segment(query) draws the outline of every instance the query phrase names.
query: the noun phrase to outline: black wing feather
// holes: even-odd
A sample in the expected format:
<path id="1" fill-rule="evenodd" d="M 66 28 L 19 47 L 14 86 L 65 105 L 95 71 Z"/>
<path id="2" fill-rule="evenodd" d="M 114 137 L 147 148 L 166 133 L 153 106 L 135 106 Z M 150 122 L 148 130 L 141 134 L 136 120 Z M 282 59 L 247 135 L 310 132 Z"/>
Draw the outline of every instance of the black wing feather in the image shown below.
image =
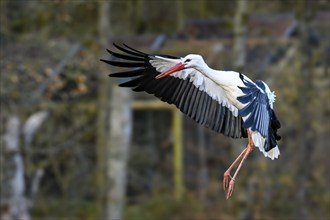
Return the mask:
<path id="1" fill-rule="evenodd" d="M 145 59 L 143 58 L 132 56 L 127 55 L 114 52 L 107 49 L 108 52 L 112 55 L 118 58 L 123 59 L 134 61 L 143 61 L 144 63 Z"/>
<path id="2" fill-rule="evenodd" d="M 113 44 L 114 46 L 121 51 L 125 52 L 125 53 L 139 57 L 149 58 L 147 57 L 149 56 L 142 54 L 140 53 L 142 52 L 135 52 L 119 46 L 120 45 L 118 45 L 114 43 Z M 128 48 L 125 44 L 124 46 Z"/>
<path id="3" fill-rule="evenodd" d="M 105 60 L 101 59 L 101 61 L 102 61 L 109 64 L 113 66 L 122 67 L 140 67 L 145 65 L 145 63 L 137 62 L 122 62 L 110 60 Z"/>
<path id="4" fill-rule="evenodd" d="M 137 70 L 132 70 L 124 72 L 112 73 L 108 75 L 111 77 L 115 77 L 122 78 L 133 77 L 142 75 L 146 70 L 144 69 L 135 69 Z"/>

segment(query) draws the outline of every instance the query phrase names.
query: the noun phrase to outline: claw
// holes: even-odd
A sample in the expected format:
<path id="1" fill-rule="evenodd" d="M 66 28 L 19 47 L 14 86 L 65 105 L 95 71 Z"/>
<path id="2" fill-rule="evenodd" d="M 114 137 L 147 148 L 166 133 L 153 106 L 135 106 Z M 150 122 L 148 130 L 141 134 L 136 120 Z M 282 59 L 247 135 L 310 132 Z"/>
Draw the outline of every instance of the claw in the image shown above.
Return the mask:
<path id="1" fill-rule="evenodd" d="M 227 187 L 228 189 L 229 183 L 229 178 L 232 179 L 231 174 L 230 176 L 230 172 L 226 171 L 224 174 L 223 183 L 223 188 L 225 191 Z"/>
<path id="2" fill-rule="evenodd" d="M 254 145 L 251 134 L 249 130 L 247 130 L 248 135 L 249 139 L 249 142 L 247 146 L 235 160 L 227 170 L 224 174 L 223 185 L 224 190 L 228 189 L 226 198 L 229 199 L 232 195 L 234 191 L 235 178 L 236 178 L 238 173 L 247 157 L 253 149 Z M 230 171 L 237 165 L 238 162 L 239 164 L 233 176 L 230 175 Z M 229 177 L 231 180 L 228 185 Z"/>
<path id="3" fill-rule="evenodd" d="M 234 179 L 232 179 L 229 184 L 227 195 L 227 199 L 226 197 L 227 201 L 232 195 L 234 191 L 234 183 L 235 185 Z"/>

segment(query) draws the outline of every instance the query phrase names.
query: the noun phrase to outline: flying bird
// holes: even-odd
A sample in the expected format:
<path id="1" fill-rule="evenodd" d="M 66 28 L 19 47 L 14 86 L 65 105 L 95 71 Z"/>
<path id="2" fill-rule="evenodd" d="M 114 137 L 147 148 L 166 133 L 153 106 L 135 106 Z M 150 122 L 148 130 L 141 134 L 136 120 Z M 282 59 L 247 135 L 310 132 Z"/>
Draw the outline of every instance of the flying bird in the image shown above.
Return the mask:
<path id="1" fill-rule="evenodd" d="M 277 141 L 281 139 L 277 132 L 281 125 L 273 109 L 273 105 L 276 96 L 269 88 L 266 83 L 260 80 L 253 82 L 246 76 L 241 73 L 233 71 L 228 71 L 214 70 L 208 66 L 200 55 L 190 54 L 184 57 L 179 57 L 168 55 L 151 55 L 137 50 L 124 44 L 121 46 L 113 44 L 120 52 L 107 50 L 115 59 L 108 60 L 100 59 L 104 62 L 113 66 L 129 68 L 122 72 L 109 74 L 110 77 L 128 78 L 128 81 L 120 84 L 121 87 L 128 87 L 137 92 L 144 91 L 157 97 L 161 100 L 170 104 L 174 104 L 180 110 L 198 123 L 224 135 L 233 138 L 248 138 L 248 142 L 247 146 L 225 172 L 223 179 L 223 187 L 227 192 L 227 199 L 231 197 L 234 191 L 235 180 L 244 162 L 255 146 L 262 152 L 264 156 L 273 160 L 278 158 L 280 153 Z M 233 175 L 231 173 L 235 167 L 237 167 Z"/>

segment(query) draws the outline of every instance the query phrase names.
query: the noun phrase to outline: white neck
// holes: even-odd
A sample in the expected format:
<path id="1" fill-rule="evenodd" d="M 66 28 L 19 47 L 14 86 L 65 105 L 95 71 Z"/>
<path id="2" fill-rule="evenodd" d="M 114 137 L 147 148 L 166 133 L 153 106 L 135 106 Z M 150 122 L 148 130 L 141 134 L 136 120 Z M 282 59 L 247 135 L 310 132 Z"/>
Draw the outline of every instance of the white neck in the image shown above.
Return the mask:
<path id="1" fill-rule="evenodd" d="M 226 85 L 231 84 L 232 79 L 232 75 L 233 71 L 227 71 L 215 70 L 211 68 L 205 63 L 202 64 L 197 67 L 194 67 L 204 75 L 216 83 L 220 85 Z"/>

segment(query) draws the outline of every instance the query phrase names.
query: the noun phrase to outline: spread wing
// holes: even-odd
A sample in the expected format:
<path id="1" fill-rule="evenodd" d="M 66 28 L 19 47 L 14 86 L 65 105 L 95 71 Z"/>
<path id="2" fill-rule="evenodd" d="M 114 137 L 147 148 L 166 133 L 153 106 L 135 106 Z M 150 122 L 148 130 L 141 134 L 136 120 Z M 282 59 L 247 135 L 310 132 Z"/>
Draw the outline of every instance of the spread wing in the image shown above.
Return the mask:
<path id="1" fill-rule="evenodd" d="M 122 87 L 131 87 L 134 92 L 144 91 L 157 97 L 161 100 L 170 104 L 173 104 L 183 112 L 198 123 L 210 128 L 215 131 L 234 138 L 247 137 L 246 131 L 242 126 L 243 121 L 241 116 L 238 115 L 238 111 L 236 107 L 230 104 L 222 88 L 206 77 L 201 73 L 194 69 L 185 69 L 160 79 L 154 79 L 157 75 L 173 66 L 181 61 L 181 58 L 172 56 L 165 55 L 155 56 L 147 54 L 132 48 L 124 44 L 124 47 L 113 44 L 116 48 L 125 53 L 119 53 L 107 50 L 113 57 L 121 59 L 121 61 L 115 60 L 101 60 L 111 65 L 129 68 L 129 70 L 117 73 L 113 73 L 108 76 L 113 77 L 117 77 L 128 78 L 129 80 L 119 85 Z"/>

